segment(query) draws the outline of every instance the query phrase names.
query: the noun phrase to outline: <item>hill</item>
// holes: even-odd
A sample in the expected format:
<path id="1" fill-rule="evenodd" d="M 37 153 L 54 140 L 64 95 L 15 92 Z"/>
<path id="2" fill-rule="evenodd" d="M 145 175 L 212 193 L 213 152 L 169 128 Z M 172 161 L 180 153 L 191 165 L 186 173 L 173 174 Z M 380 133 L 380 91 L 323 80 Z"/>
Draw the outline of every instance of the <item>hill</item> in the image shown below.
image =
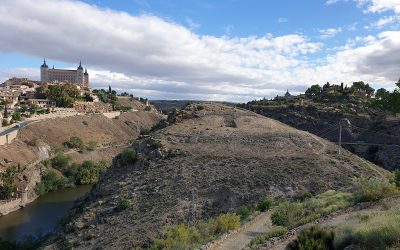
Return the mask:
<path id="1" fill-rule="evenodd" d="M 134 247 L 148 247 L 153 239 L 163 233 L 163 226 L 175 224 L 212 217 L 224 212 L 235 211 L 239 206 L 251 204 L 266 196 L 273 198 L 294 195 L 298 192 L 306 190 L 317 193 L 329 189 L 345 190 L 351 186 L 352 178 L 364 175 L 385 175 L 386 171 L 346 151 L 341 155 L 337 155 L 335 145 L 307 132 L 297 130 L 281 123 L 246 110 L 215 104 L 202 104 L 201 108 L 194 105 L 186 111 L 178 112 L 176 123 L 141 138 L 134 143 L 134 147 L 138 153 L 138 158 L 134 164 L 128 163 L 126 156 L 121 155 L 114 159 L 113 164 L 101 178 L 88 197 L 78 202 L 58 232 L 53 247 L 72 246 L 77 249 L 111 248 L 120 249 L 130 249 Z"/>
<path id="2" fill-rule="evenodd" d="M 135 106 L 138 111 L 122 113 L 118 116 L 112 119 L 100 114 L 91 114 L 51 119 L 32 123 L 25 127 L 20 129 L 18 133 L 17 138 L 8 145 L 0 146 L 0 173 L 4 172 L 8 169 L 18 165 L 18 171 L 13 177 L 17 190 L 23 190 L 28 187 L 28 200 L 30 201 L 37 197 L 34 189 L 41 176 L 47 168 L 42 161 L 50 158 L 62 152 L 70 157 L 72 162 L 80 163 L 86 160 L 91 160 L 96 162 L 102 160 L 109 162 L 136 138 L 138 137 L 141 131 L 150 129 L 157 124 L 163 117 L 156 111 L 143 111 L 144 106 L 140 103 L 136 101 L 131 101 L 124 104 Z M 91 143 L 96 146 L 92 150 L 69 149 L 64 146 L 72 137 L 79 138 L 86 147 Z"/>
<path id="3" fill-rule="evenodd" d="M 381 110 L 369 107 L 365 104 L 355 103 L 331 102 L 317 102 L 309 99 L 301 100 L 300 99 L 288 103 L 271 101 L 267 102 L 249 102 L 241 107 L 280 121 L 296 128 L 307 131 L 336 143 L 338 142 L 339 132 L 339 122 L 343 119 L 349 119 L 350 125 L 343 126 L 342 141 L 350 143 L 360 143 L 358 144 L 342 145 L 347 149 L 363 158 L 368 160 L 389 170 L 394 170 L 400 166 L 400 119 L 397 117 L 381 111 Z"/>

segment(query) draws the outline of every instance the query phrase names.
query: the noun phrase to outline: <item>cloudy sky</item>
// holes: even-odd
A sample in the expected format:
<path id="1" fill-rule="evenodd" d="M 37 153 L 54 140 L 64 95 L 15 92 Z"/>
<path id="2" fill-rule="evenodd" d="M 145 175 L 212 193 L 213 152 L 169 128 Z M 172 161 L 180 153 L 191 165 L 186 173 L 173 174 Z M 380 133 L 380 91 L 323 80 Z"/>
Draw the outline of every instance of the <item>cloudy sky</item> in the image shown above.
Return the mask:
<path id="1" fill-rule="evenodd" d="M 95 88 L 111 86 L 115 89 L 154 99 L 174 99 L 219 100 L 240 102 L 282 94 L 288 89 L 293 93 L 304 91 L 310 84 L 338 83 L 343 82 L 348 84 L 359 79 L 370 83 L 375 87 L 392 88 L 400 76 L 400 0 L 234 0 L 87 0 L 83 1 L 65 0 L 1 0 L 0 9 L 0 82 L 15 76 L 39 80 L 39 68 L 45 56 L 50 67 L 63 68 L 76 68 L 80 59 L 89 70 L 91 86 Z"/>

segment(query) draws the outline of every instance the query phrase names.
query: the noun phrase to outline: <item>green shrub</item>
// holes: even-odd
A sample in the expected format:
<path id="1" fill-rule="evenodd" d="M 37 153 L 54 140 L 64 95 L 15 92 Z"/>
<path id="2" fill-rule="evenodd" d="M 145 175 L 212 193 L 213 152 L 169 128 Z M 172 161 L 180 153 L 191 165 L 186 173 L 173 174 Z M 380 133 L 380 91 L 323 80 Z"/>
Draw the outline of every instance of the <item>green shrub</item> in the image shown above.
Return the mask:
<path id="1" fill-rule="evenodd" d="M 398 188 L 400 188 L 400 169 L 397 169 L 395 172 L 395 183 Z"/>
<path id="2" fill-rule="evenodd" d="M 107 163 L 102 161 L 98 163 L 97 164 L 90 160 L 88 160 L 83 162 L 80 166 L 78 165 L 76 171 L 75 169 L 76 174 L 74 179 L 76 184 L 82 184 L 80 185 L 87 184 L 92 184 L 97 183 L 99 177 L 101 173 L 105 171 L 107 167 Z M 75 171 L 70 171 L 73 172 Z"/>
<path id="3" fill-rule="evenodd" d="M 379 179 L 380 178 L 372 177 L 368 178 L 366 177 L 362 177 L 355 181 L 354 185 L 355 189 L 355 197 L 358 202 L 376 201 L 393 194 L 397 192 L 395 185 L 392 184 Z"/>
<path id="4" fill-rule="evenodd" d="M 228 214 L 223 214 L 219 216 L 215 219 L 214 224 L 216 234 L 218 234 L 228 232 L 228 231 L 237 229 L 240 225 L 240 216 L 237 215 L 232 213 L 226 213 Z"/>
<path id="5" fill-rule="evenodd" d="M 242 206 L 237 210 L 237 213 L 240 217 L 241 221 L 244 221 L 250 216 L 251 212 L 248 207 L 244 206 Z"/>
<path id="6" fill-rule="evenodd" d="M 35 188 L 35 192 L 39 195 L 42 195 L 48 192 L 52 192 L 67 186 L 68 182 L 68 180 L 62 176 L 58 176 L 55 172 L 47 172 L 47 173 L 43 175 L 40 182 L 36 184 Z"/>
<path id="7" fill-rule="evenodd" d="M 68 156 L 61 153 L 58 154 L 50 160 L 51 164 L 52 167 L 59 170 L 63 172 L 67 170 L 70 165 L 71 158 Z"/>
<path id="8" fill-rule="evenodd" d="M 306 191 L 299 193 L 295 198 L 295 199 L 300 201 L 302 202 L 308 199 L 312 198 L 313 195 L 309 192 L 307 191 Z"/>
<path id="9" fill-rule="evenodd" d="M 93 140 L 90 140 L 88 143 L 87 149 L 90 151 L 92 151 L 96 150 L 97 146 L 97 142 Z"/>
<path id="10" fill-rule="evenodd" d="M 303 210 L 303 206 L 301 203 L 297 203 L 283 202 L 285 203 L 281 203 L 271 217 L 272 223 L 275 225 L 284 226 L 290 228 L 297 226 L 298 222 L 303 218 L 304 211 Z"/>
<path id="11" fill-rule="evenodd" d="M 329 231 L 321 229 L 315 226 L 313 226 L 303 230 L 298 236 L 297 239 L 289 243 L 286 248 L 288 250 L 334 250 L 334 235 L 333 231 Z"/>
<path id="12" fill-rule="evenodd" d="M 21 121 L 21 113 L 17 112 L 15 112 L 14 114 L 13 112 L 12 119 L 12 120 L 17 121 Z"/>
<path id="13" fill-rule="evenodd" d="M 287 233 L 288 229 L 282 226 L 277 226 L 275 227 L 274 227 L 266 233 L 251 240 L 248 246 L 252 249 L 256 248 L 256 246 L 264 243 L 267 241 L 272 238 L 281 236 Z"/>
<path id="14" fill-rule="evenodd" d="M 0 199 L 8 199 L 12 198 L 12 194 L 17 191 L 17 189 L 14 178 L 15 176 L 18 172 L 18 170 L 16 166 L 12 166 L 8 168 L 7 168 L 5 172 L 1 173 L 0 174 L 0 180 L 2 183 L 2 185 L 0 185 Z"/>
<path id="15" fill-rule="evenodd" d="M 9 125 L 8 120 L 7 119 L 3 119 L 2 122 L 2 126 L 4 127 Z"/>
<path id="16" fill-rule="evenodd" d="M 122 198 L 119 202 L 118 208 L 121 210 L 124 210 L 130 207 L 131 205 L 131 203 L 129 199 L 127 198 Z"/>
<path id="17" fill-rule="evenodd" d="M 153 109 L 149 106 L 146 106 L 144 109 L 144 111 L 151 111 Z"/>
<path id="18" fill-rule="evenodd" d="M 197 105 L 196 109 L 199 111 L 206 109 L 205 108 L 205 107 L 201 105 Z"/>
<path id="19" fill-rule="evenodd" d="M 79 137 L 74 136 L 72 137 L 71 137 L 69 141 L 64 144 L 69 148 L 74 148 L 78 149 L 82 147 L 83 146 L 84 146 L 83 140 Z"/>
<path id="20" fill-rule="evenodd" d="M 137 157 L 137 155 L 136 151 L 132 148 L 128 148 L 127 150 L 126 148 L 122 154 L 122 160 L 126 163 L 132 164 L 136 161 Z"/>
<path id="21" fill-rule="evenodd" d="M 204 244 L 214 239 L 221 234 L 228 232 L 229 230 L 233 230 L 237 229 L 240 225 L 240 217 L 235 214 L 231 214 L 222 214 L 216 218 L 205 221 L 200 221 L 196 222 L 191 226 L 183 224 L 173 226 L 166 229 L 166 233 L 164 237 L 155 239 L 152 246 L 152 249 L 168 249 L 172 250 L 179 249 L 195 249 Z"/>
<path id="22" fill-rule="evenodd" d="M 272 205 L 272 201 L 266 198 L 264 198 L 260 200 L 259 201 L 257 204 L 257 210 L 263 212 L 267 211 Z"/>

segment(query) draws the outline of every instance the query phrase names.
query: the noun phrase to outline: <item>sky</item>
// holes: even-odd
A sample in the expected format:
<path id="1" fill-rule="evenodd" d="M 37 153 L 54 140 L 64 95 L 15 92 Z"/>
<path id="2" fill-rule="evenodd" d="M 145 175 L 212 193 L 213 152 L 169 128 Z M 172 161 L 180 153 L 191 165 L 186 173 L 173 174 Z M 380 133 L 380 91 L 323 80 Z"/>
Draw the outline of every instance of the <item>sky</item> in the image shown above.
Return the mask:
<path id="1" fill-rule="evenodd" d="M 392 89 L 400 76 L 400 0 L 171 0 L 2 0 L 0 6 L 0 83 L 11 77 L 27 77 L 34 80 L 40 80 L 39 68 L 45 58 L 50 67 L 75 69 L 81 60 L 83 66 L 88 68 L 91 88 L 104 88 L 110 85 L 113 89 L 152 99 L 216 100 L 221 101 L 244 102 L 265 97 L 269 98 L 283 94 L 288 90 L 293 94 L 304 92 L 311 84 L 339 84 L 343 81 L 346 85 L 361 80 L 369 83 L 374 87 Z"/>

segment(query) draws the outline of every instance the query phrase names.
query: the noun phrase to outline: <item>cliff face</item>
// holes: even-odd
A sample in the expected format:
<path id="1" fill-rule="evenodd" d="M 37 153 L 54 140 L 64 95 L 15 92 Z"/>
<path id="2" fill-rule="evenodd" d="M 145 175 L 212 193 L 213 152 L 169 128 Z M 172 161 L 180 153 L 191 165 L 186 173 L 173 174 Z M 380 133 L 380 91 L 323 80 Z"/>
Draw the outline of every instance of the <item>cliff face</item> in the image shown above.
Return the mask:
<path id="1" fill-rule="evenodd" d="M 336 154 L 335 145 L 306 132 L 297 130 L 281 123 L 252 112 L 222 105 L 206 104 L 204 110 L 182 112 L 177 123 L 154 132 L 137 140 L 133 146 L 140 155 L 134 164 L 126 164 L 120 156 L 115 159 L 113 165 L 101 178 L 88 197 L 77 204 L 71 213 L 70 219 L 58 233 L 58 241 L 79 249 L 112 248 L 119 249 L 130 249 L 137 246 L 148 247 L 152 239 L 162 233 L 163 226 L 200 219 L 204 219 L 222 212 L 233 211 L 243 204 L 250 204 L 263 197 L 291 196 L 298 191 L 308 190 L 318 192 L 328 189 L 347 189 L 355 176 L 367 175 L 385 175 L 385 171 L 366 161 L 346 151 L 340 156 Z M 122 199 L 129 200 L 131 205 L 123 210 L 118 206 Z"/>
<path id="2" fill-rule="evenodd" d="M 386 119 L 378 115 L 372 115 L 365 112 L 356 113 L 358 112 L 346 113 L 339 109 L 334 109 L 324 105 L 299 105 L 294 105 L 267 106 L 257 105 L 246 105 L 245 108 L 268 117 L 272 118 L 299 129 L 315 134 L 337 144 L 339 135 L 339 123 L 342 118 L 347 118 L 350 122 L 350 126 L 343 126 L 342 139 L 343 142 L 357 143 L 365 143 L 365 145 L 349 144 L 351 145 L 343 145 L 343 147 L 365 159 L 366 159 L 388 170 L 392 171 L 400 167 L 400 146 L 393 145 L 400 145 L 400 120 L 395 118 Z"/>

